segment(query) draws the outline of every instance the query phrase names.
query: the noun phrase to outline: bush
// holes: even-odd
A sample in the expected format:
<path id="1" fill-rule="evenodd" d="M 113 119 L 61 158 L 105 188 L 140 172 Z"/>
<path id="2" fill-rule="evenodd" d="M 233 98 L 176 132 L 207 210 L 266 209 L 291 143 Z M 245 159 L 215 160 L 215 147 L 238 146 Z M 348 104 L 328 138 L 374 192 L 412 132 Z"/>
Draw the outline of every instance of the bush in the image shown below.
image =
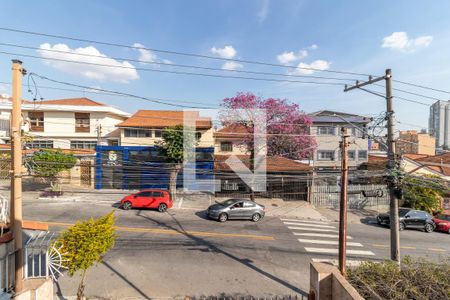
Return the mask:
<path id="1" fill-rule="evenodd" d="M 350 268 L 347 272 L 349 281 L 365 299 L 394 299 L 398 300 L 415 299 L 450 299 L 450 258 L 444 259 L 438 263 L 432 262 L 423 258 L 414 260 L 407 256 L 402 261 L 400 269 L 396 263 L 391 261 L 387 261 L 379 263 L 375 262 L 365 262 L 355 268 Z"/>

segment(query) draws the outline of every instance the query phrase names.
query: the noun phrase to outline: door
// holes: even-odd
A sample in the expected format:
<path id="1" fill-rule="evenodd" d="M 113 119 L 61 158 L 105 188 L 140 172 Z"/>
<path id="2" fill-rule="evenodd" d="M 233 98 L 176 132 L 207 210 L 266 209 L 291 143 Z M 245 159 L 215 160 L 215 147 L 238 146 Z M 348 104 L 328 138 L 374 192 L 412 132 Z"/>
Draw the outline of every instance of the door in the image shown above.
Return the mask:
<path id="1" fill-rule="evenodd" d="M 416 225 L 415 226 L 417 215 L 418 214 L 414 211 L 410 211 L 405 215 L 404 222 L 406 227 L 415 227 Z"/>
<path id="2" fill-rule="evenodd" d="M 159 204 L 162 202 L 163 198 L 163 193 L 158 191 L 154 191 L 153 193 L 152 191 L 152 196 L 151 201 L 149 205 L 150 208 L 158 208 Z"/>
<path id="3" fill-rule="evenodd" d="M 135 206 L 140 207 L 149 207 L 150 204 L 152 199 L 152 193 L 147 191 L 143 191 L 136 194 L 135 195 L 136 197 L 134 198 Z"/>
<path id="4" fill-rule="evenodd" d="M 425 212 L 419 211 L 417 213 L 418 218 L 417 216 L 416 227 L 424 228 L 426 223 L 426 221 L 428 218 L 427 214 Z"/>
<path id="5" fill-rule="evenodd" d="M 91 176 L 92 178 L 91 170 L 92 166 L 90 161 L 81 161 L 80 164 L 80 174 L 81 184 L 86 185 L 91 185 Z"/>
<path id="6" fill-rule="evenodd" d="M 243 203 L 242 201 L 234 204 L 230 207 L 229 216 L 230 219 L 237 219 L 242 218 L 243 214 Z"/>
<path id="7" fill-rule="evenodd" d="M 256 207 L 255 203 L 254 203 L 250 201 L 246 201 L 243 203 L 242 216 L 243 218 L 250 219 L 256 211 Z"/>

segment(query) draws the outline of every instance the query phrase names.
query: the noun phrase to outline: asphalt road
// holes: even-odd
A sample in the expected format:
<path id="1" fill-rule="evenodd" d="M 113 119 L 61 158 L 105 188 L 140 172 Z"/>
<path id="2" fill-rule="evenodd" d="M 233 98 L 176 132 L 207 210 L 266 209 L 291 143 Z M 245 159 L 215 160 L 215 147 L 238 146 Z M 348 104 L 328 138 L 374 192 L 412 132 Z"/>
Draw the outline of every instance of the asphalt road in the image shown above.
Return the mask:
<path id="1" fill-rule="evenodd" d="M 221 223 L 207 219 L 202 213 L 191 210 L 172 210 L 163 214 L 149 210 L 135 210 L 127 211 L 117 210 L 118 239 L 114 248 L 106 256 L 103 262 L 88 272 L 87 295 L 115 299 L 176 298 L 225 295 L 230 296 L 256 296 L 305 295 L 309 288 L 309 264 L 312 260 L 334 262 L 337 258 L 337 223 L 320 221 L 267 217 L 257 223 L 246 221 L 232 221 Z M 102 216 L 114 208 L 104 204 L 39 202 L 34 201 L 24 203 L 24 219 L 49 222 L 51 230 L 60 230 L 80 219 Z M 389 229 L 371 224 L 349 224 L 348 254 L 349 263 L 358 263 L 363 260 L 380 260 L 389 258 Z M 401 255 L 426 256 L 436 261 L 450 254 L 450 235 L 436 232 L 429 234 L 413 230 L 401 231 Z M 70 278 L 66 275 L 60 279 L 56 287 L 57 295 L 75 295 L 79 277 Z"/>

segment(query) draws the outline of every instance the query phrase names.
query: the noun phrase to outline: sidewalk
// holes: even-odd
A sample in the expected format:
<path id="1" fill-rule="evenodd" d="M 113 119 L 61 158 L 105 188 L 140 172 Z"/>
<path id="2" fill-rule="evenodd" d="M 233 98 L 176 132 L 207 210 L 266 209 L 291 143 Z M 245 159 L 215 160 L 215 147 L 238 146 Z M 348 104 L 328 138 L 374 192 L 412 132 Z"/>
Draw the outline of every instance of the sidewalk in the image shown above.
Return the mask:
<path id="1" fill-rule="evenodd" d="M 376 217 L 378 214 L 378 212 L 374 210 L 369 210 L 361 209 L 357 210 L 353 209 L 349 209 L 347 215 L 347 220 L 348 224 L 369 223 L 376 223 Z M 316 211 L 322 215 L 331 222 L 339 222 L 339 209 L 329 208 L 315 208 Z"/>

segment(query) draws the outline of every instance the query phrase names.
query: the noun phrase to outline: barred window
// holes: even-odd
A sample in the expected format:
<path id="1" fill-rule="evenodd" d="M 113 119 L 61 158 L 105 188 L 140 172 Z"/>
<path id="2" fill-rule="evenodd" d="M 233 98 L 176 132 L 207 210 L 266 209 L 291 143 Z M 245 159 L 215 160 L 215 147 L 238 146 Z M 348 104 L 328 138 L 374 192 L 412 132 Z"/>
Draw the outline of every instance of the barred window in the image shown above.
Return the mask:
<path id="1" fill-rule="evenodd" d="M 317 133 L 319 135 L 335 135 L 335 127 L 331 126 L 320 126 L 319 128 L 318 126 Z"/>
<path id="2" fill-rule="evenodd" d="M 150 137 L 152 136 L 152 132 L 151 130 L 139 129 L 125 129 L 124 132 L 124 136 L 127 137 Z"/>
<path id="3" fill-rule="evenodd" d="M 44 130 L 44 114 L 43 112 L 31 111 L 28 113 L 28 117 L 30 121 L 30 131 L 39 132 L 43 132 Z"/>
<path id="4" fill-rule="evenodd" d="M 332 161 L 335 160 L 334 151 L 324 151 L 318 150 L 317 153 L 318 160 L 328 161 Z"/>
<path id="5" fill-rule="evenodd" d="M 90 132 L 90 114 L 88 113 L 75 113 L 75 132 Z"/>
<path id="6" fill-rule="evenodd" d="M 33 141 L 26 143 L 26 146 L 31 149 L 49 149 L 53 148 L 53 141 L 51 140 L 33 140 Z"/>
<path id="7" fill-rule="evenodd" d="M 71 149 L 95 149 L 96 145 L 97 145 L 97 141 L 88 141 L 78 140 L 74 140 L 70 142 L 70 145 Z"/>
<path id="8" fill-rule="evenodd" d="M 233 150 L 233 146 L 232 142 L 221 142 L 220 145 L 220 150 L 223 152 L 232 152 Z"/>

